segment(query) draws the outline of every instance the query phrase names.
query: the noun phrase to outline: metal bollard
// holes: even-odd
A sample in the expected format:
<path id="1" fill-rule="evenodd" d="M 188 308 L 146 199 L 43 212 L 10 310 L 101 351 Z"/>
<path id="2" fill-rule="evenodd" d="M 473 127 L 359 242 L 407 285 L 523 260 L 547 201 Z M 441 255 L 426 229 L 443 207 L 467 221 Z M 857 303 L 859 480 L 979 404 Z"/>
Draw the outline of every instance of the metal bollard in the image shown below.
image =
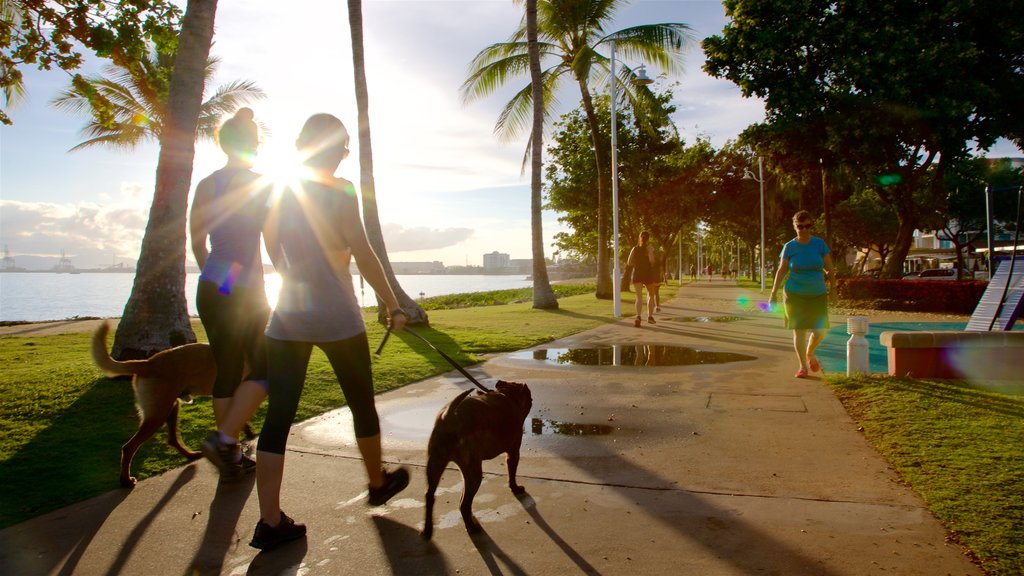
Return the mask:
<path id="1" fill-rule="evenodd" d="M 851 336 L 847 343 L 847 375 L 851 376 L 855 374 L 870 374 L 869 345 L 865 337 L 868 331 L 868 319 L 863 317 L 850 317 L 847 322 L 847 331 Z"/>

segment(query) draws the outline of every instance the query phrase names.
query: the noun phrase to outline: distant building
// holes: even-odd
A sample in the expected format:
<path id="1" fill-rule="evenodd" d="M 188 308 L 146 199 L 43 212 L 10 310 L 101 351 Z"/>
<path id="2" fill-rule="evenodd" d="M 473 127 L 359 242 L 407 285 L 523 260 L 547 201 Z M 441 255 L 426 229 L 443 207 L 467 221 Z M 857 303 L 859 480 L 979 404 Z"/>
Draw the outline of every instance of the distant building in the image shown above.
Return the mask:
<path id="1" fill-rule="evenodd" d="M 483 255 L 483 267 L 485 272 L 497 272 L 504 271 L 509 268 L 510 262 L 510 258 L 509 254 L 501 253 L 495 251 L 491 253 Z"/>
<path id="2" fill-rule="evenodd" d="M 395 274 L 409 275 L 420 274 L 445 274 L 445 267 L 442 261 L 433 261 L 431 262 L 391 262 L 392 268 Z"/>
<path id="3" fill-rule="evenodd" d="M 528 274 L 532 274 L 532 259 L 510 259 L 508 268 L 510 272 Z"/>

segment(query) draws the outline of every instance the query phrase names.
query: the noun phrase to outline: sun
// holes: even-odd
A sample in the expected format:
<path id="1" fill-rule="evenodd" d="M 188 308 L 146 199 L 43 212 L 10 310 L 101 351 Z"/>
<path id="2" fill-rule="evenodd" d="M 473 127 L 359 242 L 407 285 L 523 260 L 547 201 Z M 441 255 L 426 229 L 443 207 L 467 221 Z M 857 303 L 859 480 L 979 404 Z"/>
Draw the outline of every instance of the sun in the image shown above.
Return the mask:
<path id="1" fill-rule="evenodd" d="M 276 191 L 282 190 L 287 187 L 294 187 L 301 180 L 303 173 L 303 166 L 298 153 L 293 147 L 282 144 L 273 140 L 261 148 L 254 164 L 254 170 L 263 176 L 267 181 L 273 185 Z"/>

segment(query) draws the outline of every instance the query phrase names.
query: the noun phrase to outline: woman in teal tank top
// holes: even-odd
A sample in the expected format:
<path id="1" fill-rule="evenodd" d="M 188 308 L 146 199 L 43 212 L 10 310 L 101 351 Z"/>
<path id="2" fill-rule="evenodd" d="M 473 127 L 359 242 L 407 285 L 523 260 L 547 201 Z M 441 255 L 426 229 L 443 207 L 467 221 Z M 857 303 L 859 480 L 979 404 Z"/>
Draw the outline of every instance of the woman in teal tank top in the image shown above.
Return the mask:
<path id="1" fill-rule="evenodd" d="M 794 348 L 799 361 L 799 367 L 795 376 L 800 379 L 807 377 L 809 372 L 818 372 L 822 369 L 814 353 L 823 340 L 829 327 L 828 314 L 828 285 L 834 278 L 834 268 L 829 248 L 821 238 L 812 235 L 814 222 L 809 212 L 802 210 L 793 215 L 793 226 L 798 236 L 784 245 L 769 301 L 774 303 L 780 286 L 784 281 L 784 305 L 786 326 L 794 331 Z"/>

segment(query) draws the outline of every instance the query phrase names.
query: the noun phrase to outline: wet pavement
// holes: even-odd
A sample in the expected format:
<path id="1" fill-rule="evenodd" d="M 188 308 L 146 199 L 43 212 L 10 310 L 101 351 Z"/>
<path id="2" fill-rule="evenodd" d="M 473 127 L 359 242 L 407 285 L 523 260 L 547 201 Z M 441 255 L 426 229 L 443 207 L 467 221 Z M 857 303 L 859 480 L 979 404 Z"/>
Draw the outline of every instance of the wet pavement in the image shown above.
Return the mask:
<path id="1" fill-rule="evenodd" d="M 471 384 L 455 372 L 407 386 L 378 397 L 386 460 L 411 467 L 411 487 L 381 508 L 366 506 L 365 474 L 357 454 L 348 409 L 331 412 L 292 428 L 282 502 L 287 514 L 308 525 L 308 538 L 264 554 L 246 546 L 258 517 L 254 482 L 219 486 L 212 466 L 202 461 L 141 482 L 133 491 L 115 491 L 0 532 L 0 573 L 7 574 L 613 574 L 787 574 L 853 575 L 876 574 L 982 574 L 955 546 L 946 543 L 944 529 L 869 445 L 821 378 L 796 379 L 790 332 L 758 304 L 761 296 L 720 281 L 687 285 L 664 307 L 657 324 L 634 328 L 630 318 L 541 346 L 534 351 L 498 355 L 469 370 L 486 385 L 499 379 L 529 383 L 534 407 L 526 422 L 518 478 L 529 494 L 517 498 L 508 490 L 503 458 L 484 462 L 485 477 L 473 509 L 485 532 L 470 538 L 457 510 L 463 484 L 454 466 L 444 473 L 438 493 L 433 541 L 422 541 L 425 447 L 437 410 Z M 673 348 L 744 357 L 741 361 L 666 366 L 650 359 Z M 554 350 L 605 350 L 612 363 L 560 363 L 547 360 Z"/>

